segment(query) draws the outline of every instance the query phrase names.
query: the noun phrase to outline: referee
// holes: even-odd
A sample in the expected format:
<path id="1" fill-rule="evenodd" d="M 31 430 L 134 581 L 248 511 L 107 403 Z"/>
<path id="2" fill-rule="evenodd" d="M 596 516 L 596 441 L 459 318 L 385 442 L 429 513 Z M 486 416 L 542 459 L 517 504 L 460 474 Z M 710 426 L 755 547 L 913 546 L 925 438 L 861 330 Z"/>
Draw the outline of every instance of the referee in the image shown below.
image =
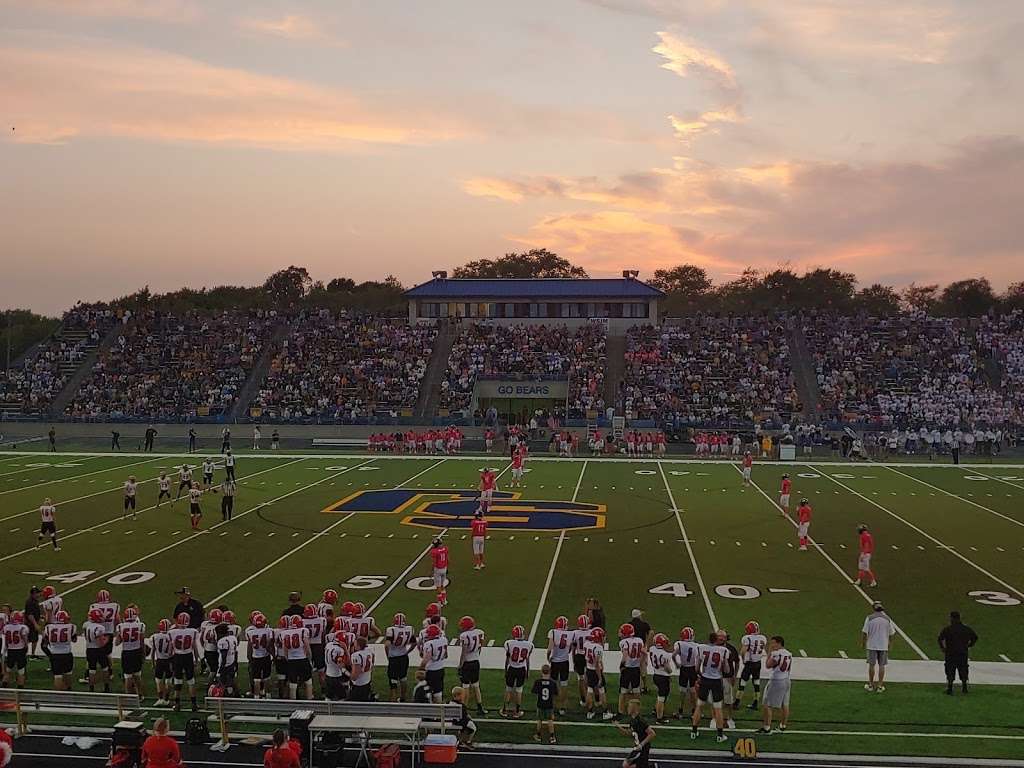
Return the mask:
<path id="1" fill-rule="evenodd" d="M 969 650 L 977 643 L 978 637 L 975 631 L 970 627 L 962 623 L 960 613 L 956 611 L 952 611 L 949 616 L 951 623 L 941 631 L 938 637 L 938 643 L 945 656 L 945 670 L 947 681 L 946 695 L 952 695 L 955 675 L 959 675 L 963 694 L 968 692 Z"/>
<path id="2" fill-rule="evenodd" d="M 236 483 L 232 478 L 225 477 L 220 487 L 221 495 L 221 509 L 223 521 L 231 521 L 233 512 L 234 500 L 236 492 Z"/>

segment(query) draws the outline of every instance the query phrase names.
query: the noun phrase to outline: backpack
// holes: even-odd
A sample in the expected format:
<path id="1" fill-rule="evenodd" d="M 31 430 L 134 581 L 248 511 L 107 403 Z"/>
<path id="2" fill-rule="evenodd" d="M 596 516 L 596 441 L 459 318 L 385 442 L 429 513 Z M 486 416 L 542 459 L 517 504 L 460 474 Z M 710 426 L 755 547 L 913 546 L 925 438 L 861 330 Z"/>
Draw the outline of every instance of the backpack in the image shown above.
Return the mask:
<path id="1" fill-rule="evenodd" d="M 185 733 L 185 740 L 188 745 L 201 745 L 209 742 L 211 738 L 206 719 L 195 717 L 190 719 L 186 722 Z"/>

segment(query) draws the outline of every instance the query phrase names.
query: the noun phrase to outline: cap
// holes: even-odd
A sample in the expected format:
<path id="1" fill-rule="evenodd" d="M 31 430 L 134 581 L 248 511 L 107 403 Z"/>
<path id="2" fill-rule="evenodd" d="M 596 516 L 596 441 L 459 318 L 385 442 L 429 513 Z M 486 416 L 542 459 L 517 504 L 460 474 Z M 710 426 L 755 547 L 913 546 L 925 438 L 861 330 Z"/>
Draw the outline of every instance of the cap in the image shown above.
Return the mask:
<path id="1" fill-rule="evenodd" d="M 182 586 L 176 593 L 178 595 L 184 595 L 191 596 L 191 592 L 190 588 L 186 586 Z"/>
<path id="2" fill-rule="evenodd" d="M 36 586 L 34 585 L 30 587 L 30 593 L 33 593 L 40 592 L 40 589 Z"/>
<path id="3" fill-rule="evenodd" d="M 642 615 L 642 611 L 639 609 L 633 609 L 631 612 L 631 617 L 634 618 L 640 618 Z"/>
<path id="4" fill-rule="evenodd" d="M 289 593 L 288 598 L 289 602 L 295 603 L 301 601 L 301 593 L 297 591 L 293 591 Z"/>
<path id="5" fill-rule="evenodd" d="M 872 606 L 875 611 L 879 611 L 883 610 L 883 604 L 879 601 L 875 600 L 872 604 Z"/>

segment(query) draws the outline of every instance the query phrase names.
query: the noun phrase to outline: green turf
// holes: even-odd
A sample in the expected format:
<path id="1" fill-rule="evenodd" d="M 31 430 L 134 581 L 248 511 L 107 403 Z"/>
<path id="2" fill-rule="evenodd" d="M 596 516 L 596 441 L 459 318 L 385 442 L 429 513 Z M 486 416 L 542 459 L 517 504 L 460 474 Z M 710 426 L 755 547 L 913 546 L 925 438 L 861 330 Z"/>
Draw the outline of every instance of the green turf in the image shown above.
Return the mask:
<path id="1" fill-rule="evenodd" d="M 883 600 L 911 642 L 897 636 L 892 653 L 898 659 L 939 658 L 935 638 L 949 610 L 957 607 L 981 637 L 973 659 L 1023 661 L 1021 591 L 1024 587 L 1024 470 L 913 466 L 757 464 L 752 487 L 744 487 L 734 466 L 729 463 L 533 461 L 521 492 L 523 500 L 604 504 L 604 528 L 576 530 L 505 530 L 493 523 L 485 571 L 472 570 L 469 538 L 453 529 L 448 616 L 471 613 L 499 646 L 514 623 L 522 624 L 541 641 L 556 615 L 576 616 L 590 595 L 602 600 L 612 629 L 641 607 L 655 628 L 674 636 L 685 623 L 702 631 L 719 624 L 738 636 L 745 621 L 755 617 L 768 632 L 784 634 L 793 653 L 819 657 L 859 656 L 859 632 L 869 603 L 846 578 L 856 573 L 856 524 L 870 524 L 878 547 L 874 563 L 881 586 L 864 594 Z M 383 624 L 399 609 L 417 619 L 433 592 L 415 588 L 431 572 L 424 551 L 436 529 L 401 524 L 419 505 L 475 486 L 484 463 L 506 467 L 501 457 L 465 459 L 358 457 L 303 458 L 286 455 L 238 460 L 240 487 L 233 522 L 219 526 L 219 497 L 206 497 L 204 533 L 190 532 L 185 501 L 154 509 L 157 473 L 181 464 L 181 456 L 36 456 L 3 454 L 0 465 L 0 599 L 20 604 L 31 583 L 57 586 L 77 624 L 99 588 L 109 588 L 120 603 L 138 602 L 150 627 L 173 610 L 175 590 L 186 583 L 201 601 L 228 604 L 241 619 L 256 607 L 274 616 L 294 588 L 314 602 L 324 588 L 341 585 L 342 599 L 363 600 Z M 967 730 L 966 722 L 1011 726 L 1002 713 L 1021 710 L 1024 690 L 979 687 L 966 704 L 945 699 L 926 686 L 910 686 L 868 703 L 855 684 L 798 683 L 813 694 L 794 714 L 794 729 L 808 722 L 812 710 L 838 731 L 864 721 L 868 730 L 902 731 L 928 721 L 957 732 Z M 321 510 L 358 491 L 411 486 L 433 492 L 402 513 L 345 515 Z M 811 532 L 822 551 L 797 552 L 795 530 L 773 505 L 784 470 L 794 477 L 793 499 L 806 495 L 816 510 Z M 969 739 L 872 738 L 870 752 L 1006 755 Z M 36 509 L 45 495 L 55 498 L 63 550 L 35 549 Z M 786 749 L 869 751 L 863 739 L 837 737 L 841 743 L 786 734 Z M 141 480 L 138 520 L 122 521 L 120 485 L 130 472 Z M 519 724 L 486 724 L 483 733 L 493 739 L 522 736 Z M 604 730 L 580 726 L 565 737 L 602 744 Z M 958 719 L 959 708 L 970 707 L 971 719 Z"/>

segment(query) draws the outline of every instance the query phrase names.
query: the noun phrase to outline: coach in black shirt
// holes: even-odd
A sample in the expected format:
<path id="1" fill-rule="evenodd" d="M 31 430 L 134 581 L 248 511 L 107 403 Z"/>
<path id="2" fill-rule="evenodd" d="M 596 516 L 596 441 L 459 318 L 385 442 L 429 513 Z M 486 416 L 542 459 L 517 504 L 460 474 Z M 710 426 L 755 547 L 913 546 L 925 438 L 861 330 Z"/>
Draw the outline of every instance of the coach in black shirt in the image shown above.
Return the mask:
<path id="1" fill-rule="evenodd" d="M 282 616 L 302 616 L 304 608 L 302 604 L 302 597 L 300 592 L 294 591 L 289 594 L 288 601 L 288 607 L 282 611 Z"/>
<path id="2" fill-rule="evenodd" d="M 955 675 L 959 674 L 964 694 L 968 692 L 969 650 L 978 642 L 978 636 L 972 628 L 962 623 L 959 611 L 951 611 L 950 616 L 950 624 L 941 631 L 938 637 L 938 642 L 945 655 L 945 670 L 947 681 L 946 694 L 953 694 L 953 684 Z"/>
<path id="3" fill-rule="evenodd" d="M 178 596 L 178 602 L 174 609 L 172 616 L 176 618 L 178 614 L 183 612 L 189 614 L 189 624 L 190 628 L 199 629 L 204 619 L 204 610 L 203 605 L 192 597 L 189 587 L 182 587 L 177 594 Z"/>
<path id="4" fill-rule="evenodd" d="M 32 586 L 24 607 L 25 622 L 29 629 L 28 642 L 29 640 L 31 654 L 33 658 L 37 658 L 37 647 L 43 622 L 42 617 L 41 606 L 39 600 L 40 591 L 37 586 Z"/>

